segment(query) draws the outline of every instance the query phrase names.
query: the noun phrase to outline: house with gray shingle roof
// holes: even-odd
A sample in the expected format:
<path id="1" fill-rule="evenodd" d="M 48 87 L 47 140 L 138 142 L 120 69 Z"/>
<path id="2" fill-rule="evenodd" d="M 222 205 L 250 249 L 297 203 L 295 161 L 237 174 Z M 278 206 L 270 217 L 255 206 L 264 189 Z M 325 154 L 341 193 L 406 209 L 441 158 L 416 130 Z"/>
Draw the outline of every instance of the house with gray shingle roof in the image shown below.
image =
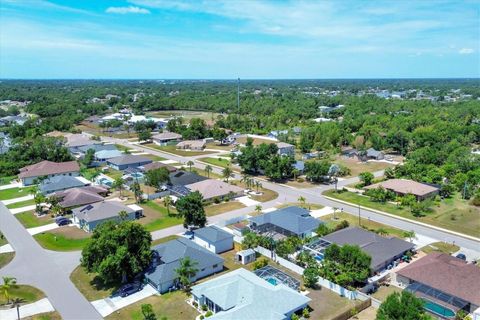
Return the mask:
<path id="1" fill-rule="evenodd" d="M 192 287 L 192 294 L 194 301 L 201 305 L 206 305 L 208 309 L 215 313 L 209 318 L 213 320 L 235 320 L 239 319 L 246 320 L 268 319 L 269 320 L 284 320 L 291 319 L 292 314 L 307 307 L 311 299 L 281 283 L 273 284 L 242 268 L 238 269 Z"/>
<path id="2" fill-rule="evenodd" d="M 83 187 L 87 186 L 91 184 L 91 182 L 82 177 L 64 176 L 53 176 L 42 181 L 39 185 L 39 189 L 41 193 L 45 195 L 51 193 L 70 189 L 72 188 Z"/>
<path id="3" fill-rule="evenodd" d="M 271 233 L 274 234 L 280 234 L 287 237 L 290 236 L 298 236 L 302 238 L 312 235 L 312 234 L 322 222 L 319 220 L 311 216 L 309 210 L 295 206 L 291 206 L 253 217 L 249 219 L 249 226 L 253 231 L 265 234 Z"/>
<path id="4" fill-rule="evenodd" d="M 156 252 L 151 266 L 145 274 L 145 278 L 155 289 L 161 293 L 166 292 L 178 286 L 178 277 L 175 270 L 179 268 L 182 259 L 188 257 L 197 263 L 196 267 L 198 270 L 194 277 L 190 279 L 192 282 L 223 270 L 224 259 L 216 254 L 211 252 L 194 242 L 185 238 L 179 238 L 156 246 L 152 249 Z"/>
<path id="5" fill-rule="evenodd" d="M 214 253 L 221 253 L 233 249 L 233 234 L 229 233 L 222 229 L 215 226 L 210 226 L 198 229 L 193 231 L 193 241 L 199 245 Z"/>
<path id="6" fill-rule="evenodd" d="M 143 156 L 126 154 L 126 155 L 119 156 L 114 158 L 111 158 L 107 160 L 107 164 L 114 169 L 119 170 L 124 170 L 128 168 L 136 168 L 153 162 L 152 160 L 148 158 Z"/>

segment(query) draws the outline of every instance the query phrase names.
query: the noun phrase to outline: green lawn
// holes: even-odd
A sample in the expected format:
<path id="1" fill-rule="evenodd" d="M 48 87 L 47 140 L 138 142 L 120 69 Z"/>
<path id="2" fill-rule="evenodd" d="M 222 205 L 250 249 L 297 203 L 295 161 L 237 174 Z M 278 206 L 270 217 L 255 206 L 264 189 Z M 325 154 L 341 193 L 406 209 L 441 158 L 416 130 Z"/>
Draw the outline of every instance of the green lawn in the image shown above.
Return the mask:
<path id="1" fill-rule="evenodd" d="M 91 273 L 87 273 L 83 267 L 79 266 L 70 274 L 70 279 L 80 292 L 84 295 L 87 300 L 92 301 L 109 297 L 119 286 L 119 285 L 104 286 L 100 280 L 96 278 L 96 274 Z"/>
<path id="2" fill-rule="evenodd" d="M 168 160 L 165 158 L 160 156 L 149 154 L 143 154 L 145 155 L 141 155 L 141 156 L 151 159 L 153 161 L 159 161 Z"/>
<path id="3" fill-rule="evenodd" d="M 211 204 L 205 207 L 205 212 L 207 216 L 211 216 L 227 212 L 245 207 L 246 206 L 237 201 L 228 201 L 230 202 L 225 202 L 217 204 Z"/>
<path id="4" fill-rule="evenodd" d="M 443 242 L 436 242 L 421 248 L 422 251 L 428 254 L 428 253 L 435 252 L 440 252 L 444 253 L 451 254 L 461 249 L 456 245 Z"/>
<path id="5" fill-rule="evenodd" d="M 89 240 L 89 238 L 70 238 L 63 235 L 59 234 L 50 231 L 34 235 L 34 237 L 40 245 L 46 249 L 50 250 L 59 251 L 75 251 L 82 250 L 83 248 Z M 75 226 L 71 228 L 76 228 Z"/>
<path id="6" fill-rule="evenodd" d="M 6 253 L 0 253 L 0 269 L 6 265 L 12 260 L 13 260 L 14 256 L 15 256 L 15 252 L 8 252 Z"/>
<path id="7" fill-rule="evenodd" d="M 231 163 L 228 159 L 222 158 L 218 158 L 207 157 L 198 159 L 199 160 L 206 163 L 217 166 L 225 168 L 229 166 Z"/>
<path id="8" fill-rule="evenodd" d="M 140 205 L 144 208 L 144 213 L 145 217 L 140 219 L 139 223 L 143 224 L 148 231 L 153 231 L 162 229 L 181 224 L 184 223 L 182 219 L 175 216 L 168 216 L 167 209 L 162 205 L 154 201 L 148 201 Z M 175 213 L 174 208 L 170 208 L 171 213 Z"/>
<path id="9" fill-rule="evenodd" d="M 0 246 L 2 246 L 6 244 L 8 244 L 8 242 L 5 236 L 0 232 Z"/>
<path id="10" fill-rule="evenodd" d="M 337 225 L 343 220 L 347 220 L 350 226 L 359 226 L 359 222 L 358 217 L 344 212 L 336 212 L 334 220 L 333 214 L 327 215 L 319 218 L 326 223 L 328 227 L 333 228 Z M 363 218 L 360 219 L 362 227 L 374 232 L 382 228 L 388 235 L 394 236 L 399 238 L 403 238 L 404 231 L 396 228 Z"/>
<path id="11" fill-rule="evenodd" d="M 7 205 L 7 208 L 11 209 L 24 207 L 27 206 L 33 205 L 35 204 L 35 200 L 33 199 L 29 199 L 31 200 L 28 200 Z"/>
<path id="12" fill-rule="evenodd" d="M 35 315 L 30 317 L 24 318 L 26 320 L 60 320 L 62 319 L 60 314 L 58 312 L 54 311 L 52 312 L 50 312 L 38 314 Z"/>
<path id="13" fill-rule="evenodd" d="M 12 180 L 17 178 L 17 176 L 15 175 L 11 176 L 8 176 L 0 177 L 0 185 L 5 185 L 10 184 Z"/>
<path id="14" fill-rule="evenodd" d="M 182 156 L 189 156 L 206 155 L 211 154 L 217 152 L 209 151 L 189 151 L 178 149 L 177 149 L 175 145 L 160 146 L 152 143 L 151 144 L 147 144 L 143 146 L 162 151 L 163 151 L 177 155 Z"/>
<path id="15" fill-rule="evenodd" d="M 414 217 L 408 208 L 401 208 L 391 203 L 380 203 L 371 201 L 369 197 L 350 192 L 343 192 L 337 193 L 333 190 L 329 190 L 323 193 L 325 195 L 369 208 L 375 209 L 410 219 L 458 232 L 477 237 L 480 237 L 480 208 L 469 205 L 467 201 L 462 200 L 458 194 L 449 199 L 445 199 L 438 204 L 432 205 L 432 212 L 428 213 L 423 217 Z"/>
<path id="16" fill-rule="evenodd" d="M 24 300 L 24 303 L 31 303 L 39 300 L 45 297 L 45 294 L 40 290 L 34 287 L 27 285 L 17 285 L 17 286 L 10 289 L 9 291 L 10 299 L 16 298 L 20 298 Z M 1 295 L 0 296 L 0 305 L 6 304 L 6 300 L 3 294 Z"/>
<path id="17" fill-rule="evenodd" d="M 109 320 L 143 320 L 144 316 L 141 312 L 141 304 L 151 304 L 154 312 L 157 316 L 157 320 L 164 316 L 168 318 L 168 320 L 178 320 L 195 319 L 199 313 L 185 301 L 189 297 L 182 291 L 173 291 L 175 292 L 166 293 L 159 296 L 152 296 L 139 301 L 115 312 L 105 318 Z"/>
<path id="18" fill-rule="evenodd" d="M 391 294 L 397 292 L 399 293 L 403 291 L 402 289 L 395 286 L 389 285 L 391 286 L 380 286 L 376 292 L 372 295 L 374 298 L 379 300 L 382 301 Z"/>
<path id="19" fill-rule="evenodd" d="M 54 220 L 49 216 L 51 215 L 44 215 L 40 217 L 37 217 L 34 212 L 35 211 L 30 211 L 26 212 L 15 214 L 15 216 L 25 228 L 31 228 L 49 224 L 54 222 Z"/>
<path id="20" fill-rule="evenodd" d="M 116 170 L 112 168 L 109 167 L 108 170 L 104 171 L 104 174 L 110 177 L 115 180 L 115 179 L 120 178 L 124 175 L 122 171 Z"/>
<path id="21" fill-rule="evenodd" d="M 28 186 L 30 187 L 17 188 L 13 188 L 2 190 L 0 190 L 0 200 L 6 200 L 25 196 L 29 195 L 31 190 L 35 187 L 32 186 Z"/>

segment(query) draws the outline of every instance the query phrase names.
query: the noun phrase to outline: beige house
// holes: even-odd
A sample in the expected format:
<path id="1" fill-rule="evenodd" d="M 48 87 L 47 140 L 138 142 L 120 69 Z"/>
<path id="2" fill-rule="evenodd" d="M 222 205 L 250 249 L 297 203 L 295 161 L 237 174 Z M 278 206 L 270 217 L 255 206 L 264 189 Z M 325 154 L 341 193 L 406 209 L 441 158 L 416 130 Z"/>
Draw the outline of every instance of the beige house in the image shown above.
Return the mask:
<path id="1" fill-rule="evenodd" d="M 200 151 L 204 149 L 206 145 L 206 142 L 203 140 L 185 140 L 187 141 L 182 141 L 177 144 L 176 147 L 178 149 L 201 150 Z"/>
<path id="2" fill-rule="evenodd" d="M 219 180 L 212 179 L 209 179 L 191 184 L 184 186 L 192 192 L 197 191 L 201 193 L 205 201 L 211 201 L 215 199 L 223 200 L 227 198 L 233 198 L 241 196 L 244 194 L 244 190 L 241 188 L 227 183 Z"/>

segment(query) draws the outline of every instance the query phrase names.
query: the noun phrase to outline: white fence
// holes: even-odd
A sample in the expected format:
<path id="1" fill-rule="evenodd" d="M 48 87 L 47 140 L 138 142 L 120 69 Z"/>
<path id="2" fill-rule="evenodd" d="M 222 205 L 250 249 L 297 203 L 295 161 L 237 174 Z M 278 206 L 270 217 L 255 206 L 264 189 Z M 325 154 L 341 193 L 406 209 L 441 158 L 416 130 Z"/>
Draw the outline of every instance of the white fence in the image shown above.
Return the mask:
<path id="1" fill-rule="evenodd" d="M 318 283 L 319 285 L 335 292 L 341 296 L 345 297 L 351 300 L 360 299 L 358 300 L 364 301 L 370 298 L 366 295 L 360 293 L 356 291 L 351 291 L 341 286 L 321 277 L 319 277 Z M 300 275 L 303 275 L 304 268 L 301 267 L 283 258 L 279 257 L 274 253 L 267 249 L 259 246 L 254 250 L 278 263 L 284 267 Z"/>

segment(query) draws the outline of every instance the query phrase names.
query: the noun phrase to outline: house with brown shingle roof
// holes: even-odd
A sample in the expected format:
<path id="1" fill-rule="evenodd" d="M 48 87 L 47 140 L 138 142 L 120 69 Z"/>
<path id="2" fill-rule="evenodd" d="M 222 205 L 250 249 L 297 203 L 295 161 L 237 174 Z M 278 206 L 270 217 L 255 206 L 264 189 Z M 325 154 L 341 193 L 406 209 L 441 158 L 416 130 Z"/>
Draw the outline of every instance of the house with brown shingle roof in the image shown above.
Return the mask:
<path id="1" fill-rule="evenodd" d="M 433 197 L 439 193 L 439 188 L 426 184 L 417 182 L 412 180 L 404 179 L 392 179 L 384 181 L 378 183 L 367 186 L 363 189 L 376 189 L 380 187 L 393 192 L 399 196 L 404 196 L 410 194 L 414 195 L 419 201 L 424 200 L 428 198 Z"/>
<path id="2" fill-rule="evenodd" d="M 59 163 L 45 160 L 38 163 L 21 168 L 18 176 L 24 186 L 32 185 L 37 178 L 44 177 L 50 178 L 52 177 L 64 175 L 65 176 L 80 176 L 80 167 L 76 161 L 61 162 Z"/>
<path id="3" fill-rule="evenodd" d="M 480 307 L 480 268 L 473 264 L 468 263 L 458 258 L 439 252 L 429 254 L 410 264 L 396 273 L 397 282 L 406 287 L 406 289 L 423 299 L 444 307 L 456 313 L 458 310 L 462 309 L 469 313 L 471 313 Z"/>
<path id="4" fill-rule="evenodd" d="M 177 171 L 177 168 L 164 164 L 160 162 L 154 162 L 144 165 L 141 167 L 140 168 L 142 171 L 147 172 L 151 170 L 158 169 L 164 167 L 171 173 Z"/>
<path id="5" fill-rule="evenodd" d="M 108 189 L 100 186 L 86 186 L 88 187 L 74 188 L 58 192 L 53 195 L 60 200 L 59 205 L 64 208 L 70 208 L 102 201 L 105 199 L 102 197 L 108 193 Z"/>

